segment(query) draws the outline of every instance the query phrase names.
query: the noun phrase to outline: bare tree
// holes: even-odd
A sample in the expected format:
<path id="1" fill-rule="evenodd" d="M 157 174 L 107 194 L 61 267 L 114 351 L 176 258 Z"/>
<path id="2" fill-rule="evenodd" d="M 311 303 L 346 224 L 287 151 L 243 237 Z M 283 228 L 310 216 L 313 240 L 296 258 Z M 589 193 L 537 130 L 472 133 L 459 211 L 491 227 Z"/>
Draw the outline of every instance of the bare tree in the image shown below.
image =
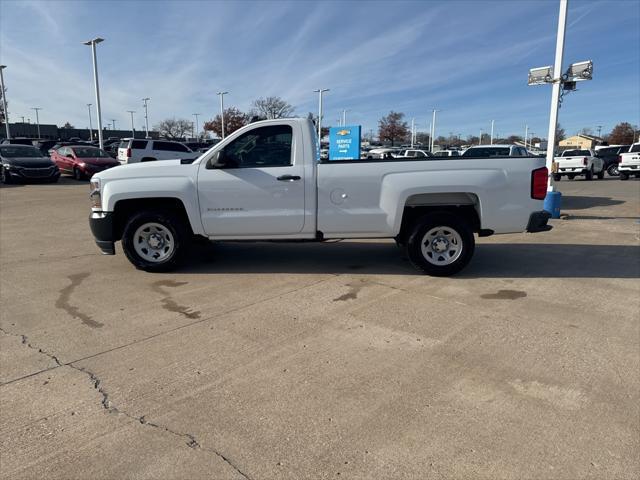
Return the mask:
<path id="1" fill-rule="evenodd" d="M 63 126 L 62 128 L 67 129 L 74 129 L 75 127 L 67 121 Z"/>
<path id="2" fill-rule="evenodd" d="M 580 131 L 580 135 L 593 136 L 593 132 L 592 128 L 586 127 Z"/>
<path id="3" fill-rule="evenodd" d="M 379 138 L 382 142 L 387 141 L 391 142 L 392 147 L 396 141 L 401 141 L 407 139 L 409 135 L 409 130 L 407 122 L 403 121 L 404 113 L 391 111 L 388 115 L 379 120 Z"/>
<path id="4" fill-rule="evenodd" d="M 636 128 L 627 122 L 623 122 L 616 125 L 608 136 L 608 143 L 616 145 L 627 145 L 633 143 L 636 135 Z"/>
<path id="5" fill-rule="evenodd" d="M 224 110 L 224 120 L 225 134 L 227 135 L 250 123 L 250 116 L 233 107 L 229 108 Z M 219 113 L 211 120 L 205 123 L 203 127 L 204 131 L 211 131 L 219 137 L 223 136 L 222 135 L 221 117 Z"/>
<path id="6" fill-rule="evenodd" d="M 177 119 L 173 118 L 164 120 L 154 126 L 154 130 L 158 131 L 160 136 L 172 139 L 184 137 L 188 132 L 191 132 L 192 126 L 192 122 L 185 119 Z"/>
<path id="7" fill-rule="evenodd" d="M 253 102 L 252 106 L 257 115 L 265 119 L 274 119 L 291 117 L 293 115 L 294 109 L 289 103 L 277 96 L 270 96 L 272 97 L 259 98 Z"/>
<path id="8" fill-rule="evenodd" d="M 556 129 L 556 142 L 558 142 L 564 140 L 566 137 L 565 131 L 564 128 L 563 129 L 559 123 L 558 122 Z"/>

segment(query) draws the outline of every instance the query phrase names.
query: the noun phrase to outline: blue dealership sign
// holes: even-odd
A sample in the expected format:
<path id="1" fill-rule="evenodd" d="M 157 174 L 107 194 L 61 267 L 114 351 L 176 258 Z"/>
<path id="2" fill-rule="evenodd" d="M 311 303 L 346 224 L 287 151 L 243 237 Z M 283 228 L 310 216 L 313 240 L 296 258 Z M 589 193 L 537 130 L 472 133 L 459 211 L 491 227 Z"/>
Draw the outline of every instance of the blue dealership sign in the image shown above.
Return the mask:
<path id="1" fill-rule="evenodd" d="M 361 126 L 345 126 L 343 127 L 331 127 L 329 134 L 329 160 L 355 160 L 360 159 Z"/>

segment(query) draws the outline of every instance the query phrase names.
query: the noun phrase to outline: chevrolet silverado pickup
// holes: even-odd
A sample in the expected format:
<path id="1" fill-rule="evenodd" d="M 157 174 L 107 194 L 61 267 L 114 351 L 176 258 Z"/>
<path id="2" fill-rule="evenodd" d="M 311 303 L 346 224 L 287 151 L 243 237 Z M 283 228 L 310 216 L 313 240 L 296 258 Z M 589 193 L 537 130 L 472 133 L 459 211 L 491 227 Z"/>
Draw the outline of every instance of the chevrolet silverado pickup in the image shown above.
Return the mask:
<path id="1" fill-rule="evenodd" d="M 543 210 L 548 174 L 543 158 L 484 158 L 353 160 L 320 160 L 315 129 L 310 120 L 293 118 L 261 121 L 239 129 L 192 162 L 185 160 L 171 160 L 127 165 L 95 174 L 90 181 L 92 207 L 90 226 L 98 247 L 106 254 L 115 254 L 115 241 L 121 241 L 125 255 L 135 267 L 148 271 L 167 271 L 177 266 L 196 235 L 213 241 L 248 240 L 314 240 L 366 238 L 394 238 L 415 267 L 427 274 L 444 277 L 458 272 L 471 260 L 475 246 L 474 232 L 480 236 L 503 233 L 547 231 L 549 214 Z"/>
<path id="2" fill-rule="evenodd" d="M 590 150 L 565 150 L 560 156 L 553 158 L 556 165 L 556 169 L 553 173 L 553 177 L 555 181 L 560 181 L 562 176 L 566 176 L 570 179 L 574 179 L 578 175 L 584 175 L 586 180 L 592 180 L 595 174 L 599 180 L 604 178 L 605 170 L 605 165 L 603 159 L 596 156 L 594 152 Z"/>
<path id="3" fill-rule="evenodd" d="M 627 153 L 621 153 L 619 157 L 620 161 L 618 164 L 618 169 L 621 180 L 627 180 L 631 174 L 636 177 L 640 177 L 640 142 L 632 144 Z"/>

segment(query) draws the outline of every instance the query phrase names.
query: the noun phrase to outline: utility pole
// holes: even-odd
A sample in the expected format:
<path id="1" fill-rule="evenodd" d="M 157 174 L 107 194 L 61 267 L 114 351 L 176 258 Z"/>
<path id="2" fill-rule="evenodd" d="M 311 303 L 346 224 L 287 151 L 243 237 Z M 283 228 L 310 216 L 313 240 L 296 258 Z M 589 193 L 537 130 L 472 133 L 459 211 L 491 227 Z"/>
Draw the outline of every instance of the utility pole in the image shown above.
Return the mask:
<path id="1" fill-rule="evenodd" d="M 103 148 L 102 120 L 101 115 L 101 108 L 99 90 L 98 71 L 96 53 L 96 45 L 104 41 L 104 39 L 97 37 L 97 38 L 84 42 L 83 41 L 84 45 L 91 46 L 92 50 L 93 66 L 94 78 L 94 82 L 96 101 L 97 112 L 98 128 L 99 148 Z"/>
<path id="2" fill-rule="evenodd" d="M 554 70 L 554 77 L 552 87 L 552 94 L 548 135 L 548 140 L 546 157 L 546 166 L 549 172 L 552 172 L 554 157 L 560 94 L 562 87 L 562 68 L 564 49 L 566 23 L 568 4 L 568 0 L 560 0 L 557 35 Z M 551 190 L 551 175 L 549 175 L 548 184 L 548 189 Z"/>
<path id="3" fill-rule="evenodd" d="M 92 120 L 91 112 L 91 108 L 92 104 L 88 103 L 90 104 L 86 104 L 88 108 L 89 119 L 90 141 L 93 142 Z"/>
<path id="4" fill-rule="evenodd" d="M 199 129 L 198 116 L 202 114 L 198 113 L 194 113 L 192 114 L 195 118 L 195 132 L 197 136 L 198 140 L 200 138 L 199 133 Z"/>
<path id="5" fill-rule="evenodd" d="M 494 120 L 491 120 L 491 130 L 490 141 L 490 145 L 493 145 L 494 135 Z"/>
<path id="6" fill-rule="evenodd" d="M 32 107 L 34 108 L 30 108 L 35 111 L 36 115 L 37 131 L 38 135 L 38 139 L 42 138 L 41 137 L 40 131 L 39 116 L 39 110 L 43 110 L 42 109 L 41 107 Z"/>
<path id="7" fill-rule="evenodd" d="M 224 119 L 224 95 L 230 93 L 227 91 L 221 91 L 216 94 L 220 96 L 221 123 L 221 136 L 223 140 L 225 138 Z"/>
<path id="8" fill-rule="evenodd" d="M 3 71 L 6 67 L 6 65 L 0 65 L 0 85 L 2 97 L 4 117 L 5 128 L 6 132 L 6 138 L 9 139 L 11 138 L 10 134 L 9 119 L 7 107 L 6 96 L 6 91 L 4 83 Z"/>
<path id="9" fill-rule="evenodd" d="M 135 138 L 134 118 L 134 115 L 135 111 L 127 111 L 131 116 L 131 122 L 132 138 Z"/>
<path id="10" fill-rule="evenodd" d="M 321 88 L 313 91 L 319 94 L 319 109 L 317 126 L 318 130 L 318 147 L 320 147 L 321 139 L 322 138 L 321 133 L 321 129 L 323 114 L 323 93 L 329 91 L 329 89 L 323 89 Z"/>
<path id="11" fill-rule="evenodd" d="M 145 112 L 145 122 L 146 138 L 149 138 L 149 134 L 148 117 L 148 106 L 147 102 L 151 99 L 148 97 L 142 99 Z"/>
<path id="12" fill-rule="evenodd" d="M 601 135 L 602 125 L 598 125 L 597 127 L 598 133 L 598 138 L 601 138 Z"/>

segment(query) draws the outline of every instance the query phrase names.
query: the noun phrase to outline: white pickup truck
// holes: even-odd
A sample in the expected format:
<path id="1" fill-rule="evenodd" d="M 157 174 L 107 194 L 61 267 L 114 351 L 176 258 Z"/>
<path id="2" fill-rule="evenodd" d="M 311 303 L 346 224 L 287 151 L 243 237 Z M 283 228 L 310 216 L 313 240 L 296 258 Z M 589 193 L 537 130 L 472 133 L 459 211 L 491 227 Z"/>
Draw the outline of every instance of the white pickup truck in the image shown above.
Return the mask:
<path id="1" fill-rule="evenodd" d="M 442 277 L 456 273 L 470 261 L 475 247 L 474 232 L 483 237 L 494 233 L 537 232 L 552 229 L 547 223 L 549 214 L 543 210 L 548 174 L 543 158 L 447 159 L 411 159 L 319 161 L 314 124 L 307 119 L 279 119 L 253 123 L 238 130 L 192 162 L 175 160 L 127 165 L 101 172 L 92 177 L 90 226 L 99 248 L 106 254 L 115 254 L 114 243 L 120 239 L 126 256 L 138 268 L 149 271 L 165 271 L 175 267 L 188 249 L 189 242 L 195 235 L 215 240 L 315 240 L 359 238 L 394 238 L 404 248 L 412 264 L 425 273 Z"/>
<path id="2" fill-rule="evenodd" d="M 590 150 L 565 150 L 560 156 L 553 158 L 556 164 L 556 168 L 553 174 L 554 181 L 560 181 L 562 176 L 566 176 L 570 179 L 574 179 L 578 175 L 584 175 L 586 180 L 592 180 L 595 174 L 599 180 L 604 178 L 605 170 L 604 160 L 596 156 L 594 152 Z"/>
<path id="3" fill-rule="evenodd" d="M 634 175 L 636 178 L 640 176 L 640 142 L 636 142 L 630 147 L 628 152 L 619 154 L 620 161 L 618 165 L 618 169 L 621 180 L 628 180 L 630 175 Z"/>

